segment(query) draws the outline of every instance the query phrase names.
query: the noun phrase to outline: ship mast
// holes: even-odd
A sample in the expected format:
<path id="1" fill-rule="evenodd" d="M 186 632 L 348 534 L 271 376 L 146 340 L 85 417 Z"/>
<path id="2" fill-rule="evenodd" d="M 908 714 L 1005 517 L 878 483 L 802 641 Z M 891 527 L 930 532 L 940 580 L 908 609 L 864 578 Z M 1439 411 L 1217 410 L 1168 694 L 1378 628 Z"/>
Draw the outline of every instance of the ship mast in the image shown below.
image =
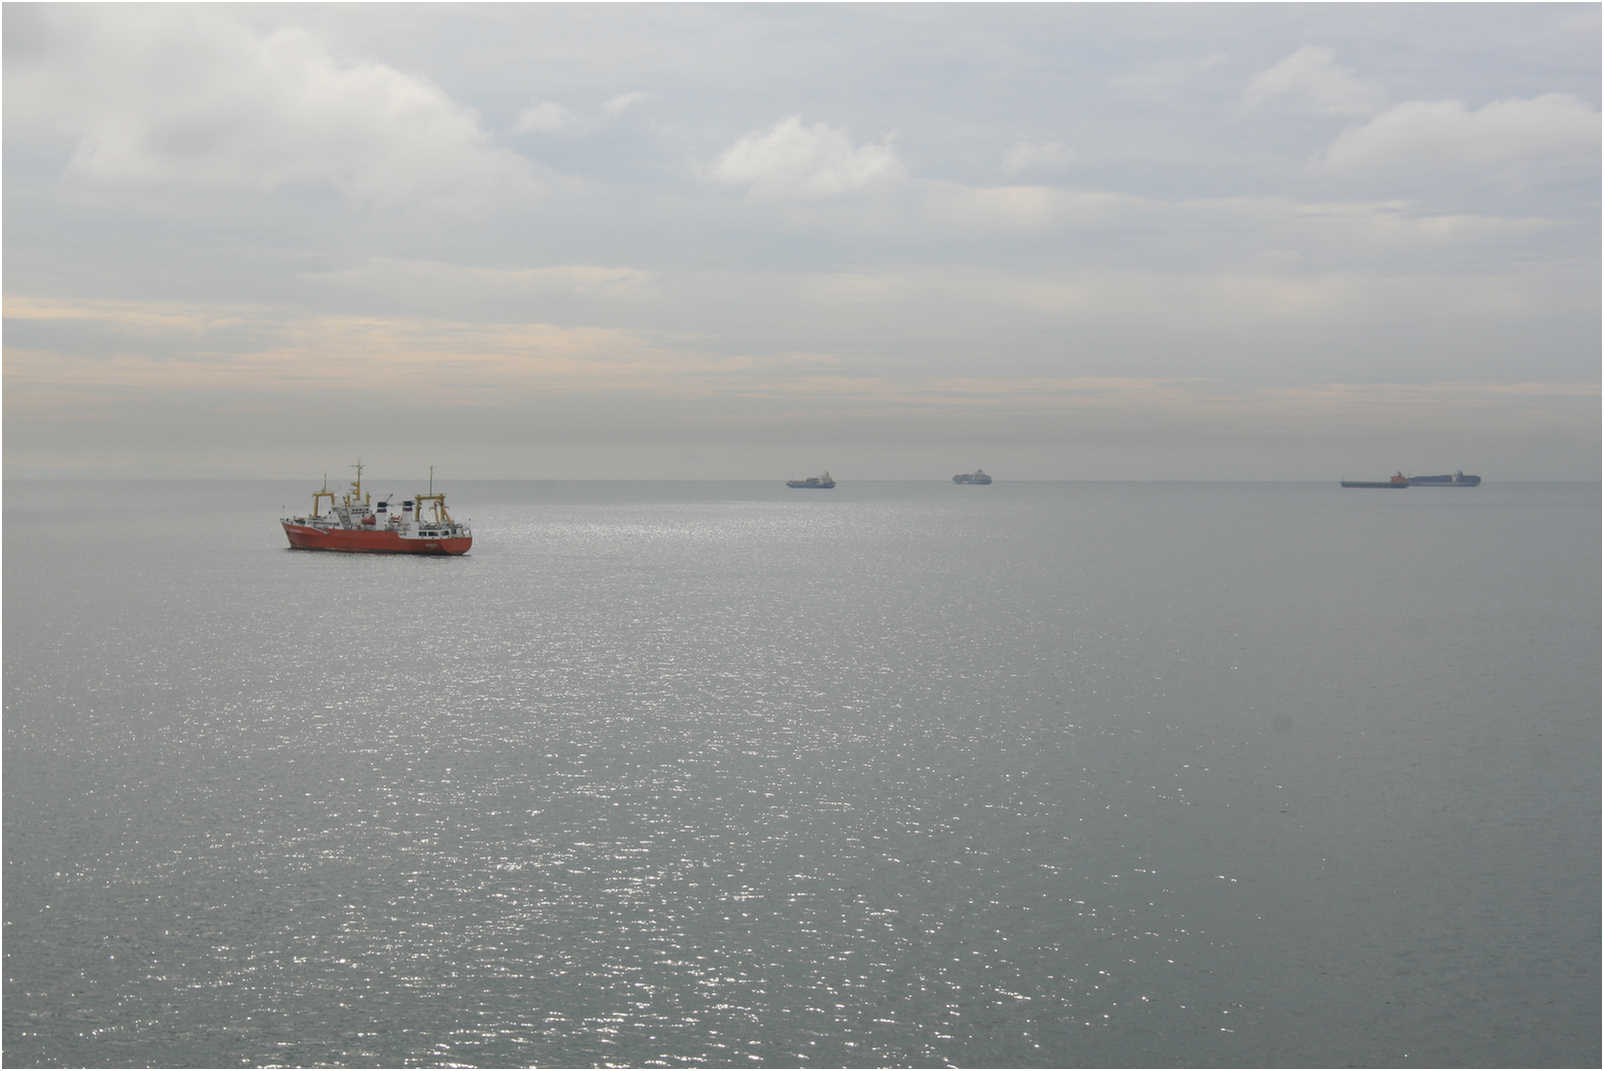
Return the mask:
<path id="1" fill-rule="evenodd" d="M 327 489 L 327 472 L 323 473 L 323 484 L 321 490 L 314 494 L 314 502 L 311 515 L 315 518 L 321 516 L 320 511 L 320 503 L 323 497 L 328 497 L 331 510 L 335 509 L 334 494 Z"/>
<path id="2" fill-rule="evenodd" d="M 430 465 L 429 471 L 428 493 L 417 496 L 417 514 L 421 520 L 424 502 L 433 502 L 435 510 L 435 523 L 453 523 L 444 505 L 444 493 L 435 494 L 432 488 L 434 467 Z"/>

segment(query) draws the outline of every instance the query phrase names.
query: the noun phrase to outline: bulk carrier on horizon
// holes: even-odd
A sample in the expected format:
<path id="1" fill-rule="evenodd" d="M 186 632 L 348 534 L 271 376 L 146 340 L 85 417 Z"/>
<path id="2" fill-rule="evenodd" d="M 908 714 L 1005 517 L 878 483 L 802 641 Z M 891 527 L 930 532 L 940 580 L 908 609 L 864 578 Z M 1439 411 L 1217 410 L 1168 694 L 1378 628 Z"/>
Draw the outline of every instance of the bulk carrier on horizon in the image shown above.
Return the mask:
<path id="1" fill-rule="evenodd" d="M 1468 475 L 1459 470 L 1452 474 L 1420 476 L 1405 476 L 1400 470 L 1387 481 L 1357 481 L 1341 480 L 1340 485 L 1345 488 L 1376 488 L 1399 489 L 1415 486 L 1438 487 L 1478 487 L 1481 483 L 1481 476 L 1473 474 Z"/>

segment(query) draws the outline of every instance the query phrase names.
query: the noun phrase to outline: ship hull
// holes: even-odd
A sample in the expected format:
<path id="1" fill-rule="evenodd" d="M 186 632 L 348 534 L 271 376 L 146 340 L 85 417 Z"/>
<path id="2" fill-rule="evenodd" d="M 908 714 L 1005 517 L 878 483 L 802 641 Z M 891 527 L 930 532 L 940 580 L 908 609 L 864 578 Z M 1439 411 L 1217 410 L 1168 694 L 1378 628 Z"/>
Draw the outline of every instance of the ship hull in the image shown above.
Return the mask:
<path id="1" fill-rule="evenodd" d="M 1406 482 L 1397 482 L 1341 481 L 1340 486 L 1344 488 L 1395 489 L 1403 489 L 1410 485 Z"/>
<path id="2" fill-rule="evenodd" d="M 403 538 L 396 532 L 381 530 L 328 529 L 285 523 L 283 527 L 292 549 L 317 550 L 351 553 L 438 555 L 464 555 L 472 546 L 472 536 Z"/>
<path id="3" fill-rule="evenodd" d="M 1415 486 L 1438 487 L 1477 487 L 1481 482 L 1481 477 L 1477 475 L 1456 474 L 1450 475 L 1416 476 L 1410 478 L 1411 485 Z"/>

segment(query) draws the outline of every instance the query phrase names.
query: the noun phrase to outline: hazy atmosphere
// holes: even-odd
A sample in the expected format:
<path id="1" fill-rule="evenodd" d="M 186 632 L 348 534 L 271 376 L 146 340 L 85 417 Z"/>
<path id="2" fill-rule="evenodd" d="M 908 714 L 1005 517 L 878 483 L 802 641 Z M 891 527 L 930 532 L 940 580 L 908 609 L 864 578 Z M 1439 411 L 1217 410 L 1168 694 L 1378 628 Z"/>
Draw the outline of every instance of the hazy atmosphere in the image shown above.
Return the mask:
<path id="1" fill-rule="evenodd" d="M 8 6 L 4 8 L 4 474 L 342 478 L 355 457 L 396 476 L 435 466 L 448 478 L 782 478 L 829 468 L 838 479 L 939 479 L 980 464 L 1005 479 L 1331 480 L 1462 469 L 1496 480 L 1597 479 L 1600 429 L 1600 7 L 1592 5 L 1266 6 Z"/>

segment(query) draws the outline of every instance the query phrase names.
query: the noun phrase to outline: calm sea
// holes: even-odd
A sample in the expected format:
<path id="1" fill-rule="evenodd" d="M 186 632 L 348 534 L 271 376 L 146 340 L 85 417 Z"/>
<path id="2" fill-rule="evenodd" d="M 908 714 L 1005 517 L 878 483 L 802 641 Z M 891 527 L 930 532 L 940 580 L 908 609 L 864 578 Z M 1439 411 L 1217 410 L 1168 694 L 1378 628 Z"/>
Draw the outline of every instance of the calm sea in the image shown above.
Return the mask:
<path id="1" fill-rule="evenodd" d="M 311 505 L 303 484 L 4 484 L 4 1060 L 7 1066 L 507 1065 L 934 1066 L 1598 1065 L 1600 1061 L 1600 486 L 1585 483 L 1365 492 L 1315 484 L 874 483 L 845 481 L 833 492 L 789 491 L 777 483 L 460 483 L 444 488 L 477 544 L 457 560 L 291 552 L 276 517 Z"/>

